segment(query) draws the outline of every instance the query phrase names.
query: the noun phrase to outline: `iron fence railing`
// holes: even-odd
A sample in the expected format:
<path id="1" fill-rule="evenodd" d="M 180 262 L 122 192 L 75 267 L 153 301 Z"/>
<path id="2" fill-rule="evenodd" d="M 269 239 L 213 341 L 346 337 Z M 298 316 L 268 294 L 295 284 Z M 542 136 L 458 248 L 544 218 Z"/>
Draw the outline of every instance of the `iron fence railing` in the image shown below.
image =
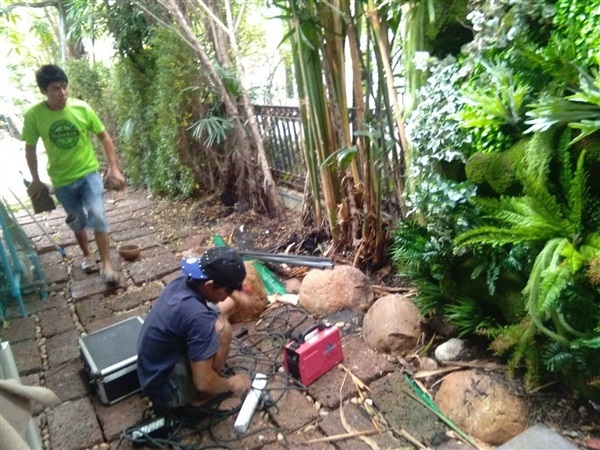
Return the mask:
<path id="1" fill-rule="evenodd" d="M 271 169 L 274 175 L 281 179 L 287 179 L 295 184 L 303 182 L 306 174 L 306 167 L 302 145 L 302 128 L 299 108 L 282 106 L 268 106 L 254 105 L 255 112 Z"/>
<path id="2" fill-rule="evenodd" d="M 288 181 L 293 184 L 302 186 L 307 172 L 304 153 L 302 145 L 302 125 L 299 107 L 254 105 L 255 112 L 264 144 L 269 164 L 273 175 L 284 181 Z M 351 108 L 349 112 L 350 130 L 353 141 L 355 141 L 355 109 Z"/>

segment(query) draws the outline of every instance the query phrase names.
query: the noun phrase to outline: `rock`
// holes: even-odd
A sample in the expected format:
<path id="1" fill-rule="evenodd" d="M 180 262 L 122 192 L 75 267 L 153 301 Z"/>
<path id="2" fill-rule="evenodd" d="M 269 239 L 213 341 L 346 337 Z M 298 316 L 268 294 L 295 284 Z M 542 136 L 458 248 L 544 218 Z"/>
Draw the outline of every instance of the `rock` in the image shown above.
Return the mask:
<path id="1" fill-rule="evenodd" d="M 306 275 L 300 287 L 299 296 L 300 305 L 313 315 L 320 317 L 347 308 L 357 312 L 365 312 L 372 301 L 373 295 L 371 284 L 368 278 L 358 269 L 351 266 L 337 266 L 330 270 L 312 269 Z"/>
<path id="2" fill-rule="evenodd" d="M 237 323 L 246 322 L 252 319 L 257 319 L 264 310 L 267 304 L 267 295 L 265 287 L 256 269 L 255 269 L 252 261 L 246 261 L 244 263 L 246 270 L 246 277 L 243 282 L 244 290 L 248 295 L 250 299 L 248 307 L 237 311 L 230 317 L 230 323 Z"/>
<path id="3" fill-rule="evenodd" d="M 436 348 L 435 353 L 435 357 L 439 362 L 448 361 L 453 361 L 458 360 L 461 354 L 465 347 L 465 343 L 462 339 L 452 338 L 447 341 Z"/>
<path id="4" fill-rule="evenodd" d="M 368 311 L 363 321 L 363 338 L 369 346 L 379 351 L 386 353 L 398 354 L 412 350 L 416 345 L 421 333 L 421 317 L 416 306 L 400 293 L 383 297 L 376 301 Z"/>
<path id="5" fill-rule="evenodd" d="M 291 279 L 284 280 L 283 283 L 285 287 L 287 292 L 291 294 L 298 294 L 301 286 L 302 281 L 298 278 L 289 278 Z"/>
<path id="6" fill-rule="evenodd" d="M 435 370 L 439 368 L 439 366 L 435 359 L 427 357 L 424 357 L 420 359 L 420 365 L 422 370 L 427 371 L 431 371 Z"/>
<path id="7" fill-rule="evenodd" d="M 492 445 L 500 445 L 526 430 L 529 407 L 522 399 L 512 394 L 501 384 L 493 379 L 488 375 L 475 370 L 450 373 L 442 383 L 435 397 L 436 403 L 442 412 L 446 415 L 465 431 L 474 437 Z"/>

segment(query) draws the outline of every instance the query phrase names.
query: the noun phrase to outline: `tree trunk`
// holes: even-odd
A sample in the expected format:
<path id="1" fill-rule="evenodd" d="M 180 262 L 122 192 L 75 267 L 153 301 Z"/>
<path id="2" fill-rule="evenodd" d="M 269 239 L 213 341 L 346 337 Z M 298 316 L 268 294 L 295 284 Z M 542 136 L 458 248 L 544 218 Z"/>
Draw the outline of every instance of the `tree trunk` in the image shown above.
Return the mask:
<path id="1" fill-rule="evenodd" d="M 283 214 L 283 207 L 274 186 L 268 165 L 266 167 L 253 150 L 251 144 L 253 136 L 249 136 L 240 118 L 237 105 L 227 90 L 202 46 L 192 30 L 188 21 L 180 9 L 177 0 L 160 0 L 161 4 L 169 11 L 176 20 L 184 36 L 182 36 L 195 51 L 205 72 L 221 96 L 227 113 L 232 122 L 237 138 L 234 162 L 236 167 L 238 194 L 248 200 L 251 206 L 258 210 L 263 210 L 270 214 L 279 215 Z M 256 126 L 254 111 L 247 119 L 253 118 Z M 263 183 L 261 183 L 261 173 L 263 177 Z M 260 161 L 257 165 L 257 156 Z"/>

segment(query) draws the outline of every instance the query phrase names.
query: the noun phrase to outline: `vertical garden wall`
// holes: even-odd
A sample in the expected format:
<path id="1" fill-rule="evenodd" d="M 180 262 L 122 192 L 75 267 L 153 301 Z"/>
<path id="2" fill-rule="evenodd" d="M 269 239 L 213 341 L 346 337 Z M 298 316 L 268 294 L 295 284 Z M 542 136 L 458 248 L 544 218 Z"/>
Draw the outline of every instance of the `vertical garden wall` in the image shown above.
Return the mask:
<path id="1" fill-rule="evenodd" d="M 600 165 L 600 6 L 584 0 L 470 2 L 464 20 L 472 28 L 473 38 L 458 54 L 440 59 L 430 55 L 427 67 L 427 82 L 418 95 L 415 110 L 407 122 L 414 157 L 411 172 L 415 188 L 409 197 L 410 218 L 397 226 L 391 254 L 398 271 L 410 277 L 418 288 L 417 305 L 425 314 L 439 314 L 458 326 L 462 335 L 484 335 L 495 352 L 508 357 L 512 371 L 524 367 L 529 388 L 549 379 L 561 379 L 592 398 L 600 396 L 600 190 L 597 175 Z"/>

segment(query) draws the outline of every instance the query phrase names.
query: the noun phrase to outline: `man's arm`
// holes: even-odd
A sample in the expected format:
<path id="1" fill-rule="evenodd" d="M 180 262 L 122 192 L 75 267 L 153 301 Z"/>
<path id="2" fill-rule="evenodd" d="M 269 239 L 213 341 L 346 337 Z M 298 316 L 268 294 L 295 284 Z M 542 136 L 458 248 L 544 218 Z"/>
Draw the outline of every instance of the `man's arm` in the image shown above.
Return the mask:
<path id="1" fill-rule="evenodd" d="M 25 144 L 25 154 L 27 163 L 32 179 L 32 181 L 27 190 L 29 196 L 34 199 L 38 197 L 41 194 L 45 187 L 44 183 L 42 183 L 39 177 L 38 170 L 38 164 L 36 150 L 36 146 Z"/>
<path id="2" fill-rule="evenodd" d="M 121 184 L 123 188 L 125 185 L 125 181 L 124 177 L 118 167 L 115 149 L 114 144 L 110 136 L 106 130 L 105 130 L 97 135 L 102 145 L 108 162 L 109 168 L 107 176 L 111 176 L 117 179 Z"/>
<path id="3" fill-rule="evenodd" d="M 197 362 L 191 362 L 191 366 L 194 383 L 199 392 L 206 393 L 210 395 L 216 395 L 221 393 L 230 391 L 239 394 L 249 389 L 251 384 L 248 376 L 244 374 L 238 374 L 228 378 L 220 376 L 213 368 L 213 362 L 211 357 L 209 359 Z"/>

